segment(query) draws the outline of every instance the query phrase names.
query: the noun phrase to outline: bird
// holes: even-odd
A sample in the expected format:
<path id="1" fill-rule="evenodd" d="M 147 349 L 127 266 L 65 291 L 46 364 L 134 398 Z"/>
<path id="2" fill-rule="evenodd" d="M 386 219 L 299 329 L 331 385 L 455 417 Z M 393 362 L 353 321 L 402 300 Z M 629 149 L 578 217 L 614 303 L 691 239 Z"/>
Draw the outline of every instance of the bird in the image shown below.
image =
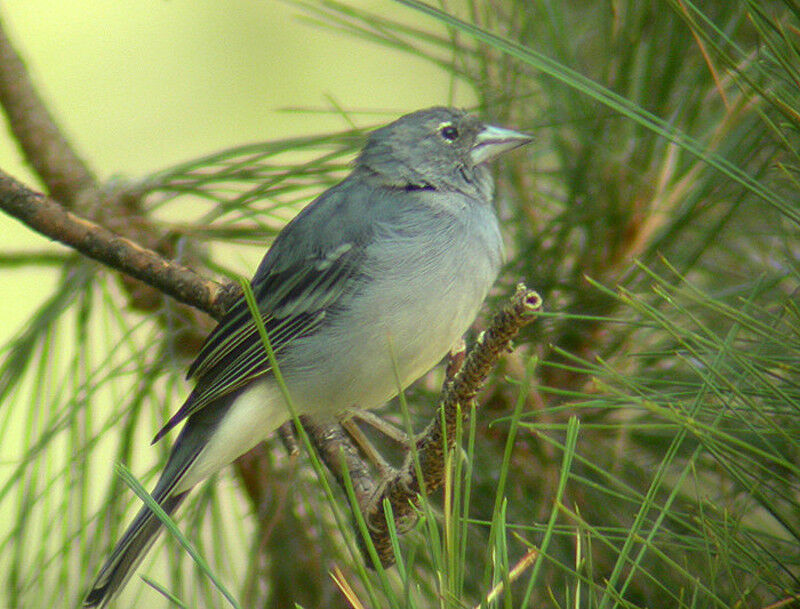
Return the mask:
<path id="1" fill-rule="evenodd" d="M 462 109 L 435 107 L 412 112 L 370 133 L 348 176 L 311 202 L 284 227 L 270 246 L 251 281 L 251 288 L 296 413 L 323 417 L 380 406 L 435 366 L 471 326 L 504 262 L 503 244 L 494 204 L 494 184 L 488 163 L 501 154 L 530 142 L 532 136 L 486 123 Z M 196 382 L 184 404 L 154 437 L 155 443 L 180 423 L 184 423 L 151 496 L 170 515 L 179 507 L 193 487 L 249 450 L 291 417 L 249 307 L 243 297 L 233 305 L 206 340 L 186 374 Z M 83 607 L 105 607 L 120 592 L 160 532 L 161 521 L 144 505 L 133 520 L 94 579 L 84 599 Z"/>

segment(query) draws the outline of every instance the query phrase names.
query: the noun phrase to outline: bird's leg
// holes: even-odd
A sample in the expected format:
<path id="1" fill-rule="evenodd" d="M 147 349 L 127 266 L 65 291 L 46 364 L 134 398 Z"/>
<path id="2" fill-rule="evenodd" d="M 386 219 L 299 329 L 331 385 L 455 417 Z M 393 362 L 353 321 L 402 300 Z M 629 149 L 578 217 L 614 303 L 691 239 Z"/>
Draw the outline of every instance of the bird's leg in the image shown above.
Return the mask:
<path id="1" fill-rule="evenodd" d="M 370 412 L 368 417 L 363 417 L 366 411 L 354 413 L 340 420 L 340 424 L 366 457 L 376 468 L 381 479 L 391 476 L 394 469 L 383 457 L 352 418 L 357 417 L 388 437 L 406 446 L 408 441 L 404 433 L 399 441 L 397 437 L 398 430 Z M 387 431 L 391 427 L 391 432 Z"/>
<path id="2" fill-rule="evenodd" d="M 349 419 L 356 419 L 368 425 L 386 437 L 403 447 L 408 447 L 410 444 L 408 434 L 402 429 L 386 421 L 371 411 L 361 410 L 352 412 Z"/>
<path id="3" fill-rule="evenodd" d="M 289 456 L 293 457 L 299 454 L 299 446 L 293 423 L 294 422 L 290 420 L 280 426 L 277 431 L 278 435 L 286 450 Z"/>
<path id="4" fill-rule="evenodd" d="M 345 425 L 345 420 L 356 419 L 368 425 L 400 446 L 408 448 L 411 444 L 407 432 L 389 423 L 372 412 L 365 410 L 358 410 L 349 414 L 348 418 L 342 421 L 343 426 L 350 432 L 352 426 L 352 421 Z M 462 338 L 449 351 L 445 372 L 445 385 L 453 379 L 463 364 L 466 352 L 466 344 Z M 363 435 L 359 428 L 358 433 Z M 365 449 L 365 455 L 369 453 Z M 355 441 L 355 436 L 351 435 Z"/>

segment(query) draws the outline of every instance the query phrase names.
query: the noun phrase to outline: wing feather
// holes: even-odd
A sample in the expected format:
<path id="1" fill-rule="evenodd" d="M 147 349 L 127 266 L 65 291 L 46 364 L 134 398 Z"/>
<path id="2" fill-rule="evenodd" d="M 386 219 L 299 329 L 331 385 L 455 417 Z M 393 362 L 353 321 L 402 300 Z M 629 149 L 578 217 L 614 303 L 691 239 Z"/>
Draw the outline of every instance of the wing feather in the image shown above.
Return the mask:
<path id="1" fill-rule="evenodd" d="M 252 286 L 271 345 L 277 355 L 294 340 L 312 333 L 324 322 L 328 312 L 339 303 L 343 295 L 356 289 L 361 277 L 358 270 L 362 251 L 347 244 L 343 244 L 327 254 L 304 258 L 291 267 L 257 277 Z M 185 403 L 157 434 L 153 441 L 157 441 L 184 419 L 218 399 L 240 388 L 271 370 L 269 359 L 247 304 L 242 297 L 210 335 L 187 373 L 188 378 L 197 378 L 197 385 Z"/>

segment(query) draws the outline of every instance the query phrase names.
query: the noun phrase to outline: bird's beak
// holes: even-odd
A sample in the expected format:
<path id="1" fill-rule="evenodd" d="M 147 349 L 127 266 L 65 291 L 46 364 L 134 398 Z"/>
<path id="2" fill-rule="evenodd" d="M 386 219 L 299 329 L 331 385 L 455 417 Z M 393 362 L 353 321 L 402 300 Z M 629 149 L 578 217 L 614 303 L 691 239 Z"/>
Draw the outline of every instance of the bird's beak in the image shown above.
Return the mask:
<path id="1" fill-rule="evenodd" d="M 533 139 L 531 136 L 511 130 L 490 125 L 486 125 L 477 135 L 473 146 L 470 152 L 470 156 L 472 161 L 475 166 L 492 160 L 501 154 L 528 143 Z"/>

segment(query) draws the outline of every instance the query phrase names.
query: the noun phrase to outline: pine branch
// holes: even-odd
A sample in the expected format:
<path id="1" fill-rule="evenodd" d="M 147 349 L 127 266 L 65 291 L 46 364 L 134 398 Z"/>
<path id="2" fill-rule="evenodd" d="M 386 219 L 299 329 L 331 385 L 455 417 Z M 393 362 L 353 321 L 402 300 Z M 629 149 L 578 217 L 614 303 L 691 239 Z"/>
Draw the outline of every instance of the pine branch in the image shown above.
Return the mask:
<path id="1" fill-rule="evenodd" d="M 42 194 L 34 192 L 0 170 L 0 208 L 21 221 L 34 230 L 52 239 L 60 242 L 91 258 L 141 281 L 181 302 L 201 310 L 218 319 L 222 316 L 239 293 L 238 286 L 225 286 L 202 277 L 194 271 L 166 259 L 157 253 L 84 218 L 75 215 L 58 203 Z"/>
<path id="2" fill-rule="evenodd" d="M 82 159 L 78 156 L 62 133 L 34 87 L 24 63 L 12 45 L 0 20 L 0 104 L 8 116 L 10 128 L 27 159 L 53 197 L 72 207 L 81 194 L 85 195 L 88 190 L 96 190 L 96 179 Z"/>

